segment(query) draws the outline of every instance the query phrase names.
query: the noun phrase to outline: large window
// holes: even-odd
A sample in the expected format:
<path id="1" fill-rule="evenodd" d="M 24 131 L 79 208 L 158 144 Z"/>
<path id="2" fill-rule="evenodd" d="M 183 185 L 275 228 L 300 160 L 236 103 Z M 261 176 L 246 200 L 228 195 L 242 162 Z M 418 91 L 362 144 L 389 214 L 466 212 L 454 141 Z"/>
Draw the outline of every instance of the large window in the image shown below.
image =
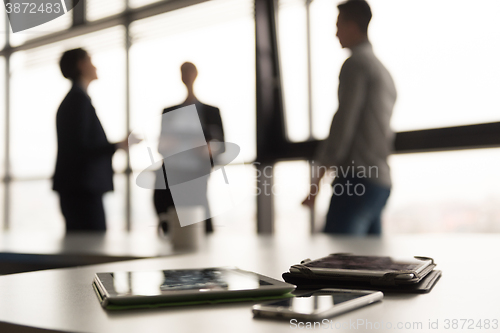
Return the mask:
<path id="1" fill-rule="evenodd" d="M 5 171 L 5 58 L 0 56 L 0 179 L 2 179 L 4 175 Z"/>
<path id="2" fill-rule="evenodd" d="M 285 235 L 300 234 L 306 235 L 310 233 L 309 218 L 309 209 L 300 204 L 305 198 L 308 191 L 309 179 L 309 164 L 305 161 L 294 161 L 292 162 L 281 162 L 275 165 L 273 172 L 275 177 L 273 187 L 266 189 L 274 194 L 276 221 L 275 229 L 277 234 Z"/>
<path id="3" fill-rule="evenodd" d="M 129 6 L 133 8 L 138 7 L 144 6 L 155 2 L 162 1 L 160 0 L 129 0 Z"/>
<path id="4" fill-rule="evenodd" d="M 394 76 L 399 92 L 399 99 L 393 120 L 393 126 L 397 131 L 500 121 L 500 102 L 497 96 L 500 89 L 500 27 L 497 16 L 500 12 L 500 2 L 493 0 L 483 0 L 475 2 L 447 0 L 439 1 L 390 1 L 373 1 L 374 19 L 372 29 L 372 39 L 375 50 Z"/>
<path id="5" fill-rule="evenodd" d="M 87 20 L 91 21 L 96 20 L 122 12 L 125 8 L 125 0 L 108 0 L 104 1 L 100 0 L 86 0 L 87 4 L 86 8 L 87 12 L 86 14 Z"/>
<path id="6" fill-rule="evenodd" d="M 338 85 L 338 77 L 342 64 L 348 55 L 348 51 L 342 49 L 336 37 L 336 23 L 338 12 L 336 6 L 342 1 L 316 0 L 311 3 L 310 11 L 311 19 L 311 56 L 312 100 L 313 137 L 320 139 L 326 138 L 330 128 L 330 122 L 338 105 L 337 93 Z"/>
<path id="7" fill-rule="evenodd" d="M 5 57 L 0 57 L 0 212 L 5 212 L 4 190 L 5 192 L 3 180 L 5 175 L 5 124 L 5 61 Z M 0 219 L 0 228 L 2 227 L 3 215 Z M 3 13 L 0 12 L 0 17 L 3 17 Z M 4 31 L 0 27 L 0 32 Z M 0 18 L 0 25 L 2 20 Z M 1 43 L 1 36 L 0 41 Z"/>
<path id="8" fill-rule="evenodd" d="M 0 178 L 5 179 L 5 112 L 10 115 L 10 161 L 12 180 L 0 184 L 0 199 L 3 205 L 3 187 L 9 186 L 11 227 L 21 229 L 62 229 L 63 221 L 59 211 L 57 194 L 50 189 L 57 149 L 55 125 L 56 111 L 70 84 L 60 74 L 57 62 L 63 50 L 83 46 L 89 51 L 98 70 L 99 80 L 90 86 L 89 93 L 110 141 L 122 140 L 127 134 L 127 108 L 132 130 L 145 119 L 160 115 L 162 109 L 183 102 L 186 92 L 180 78 L 180 65 L 187 60 L 195 63 L 200 71 L 194 90 L 201 101 L 220 108 L 227 140 L 241 146 L 240 161 L 251 162 L 256 158 L 255 22 L 253 0 L 211 0 L 166 13 L 159 13 L 168 8 L 159 4 L 157 15 L 132 22 L 128 29 L 121 25 L 42 46 L 29 45 L 33 39 L 70 29 L 73 14 L 66 14 L 44 25 L 13 34 L 2 9 L 0 15 L 0 50 L 4 47 L 7 33 L 13 49 L 0 55 Z M 476 3 L 462 1 L 370 0 L 374 15 L 370 35 L 376 53 L 394 76 L 399 94 L 392 125 L 398 131 L 499 121 L 500 103 L 496 97 L 500 87 L 500 27 L 496 19 L 500 10 L 500 3 L 495 0 L 482 0 Z M 497 207 L 499 189 L 494 188 L 498 149 L 392 156 L 390 161 L 393 171 L 394 189 L 383 221 L 387 232 L 456 231 L 498 231 L 500 221 Z M 341 49 L 335 36 L 338 0 L 278 0 L 277 23 L 287 136 L 293 142 L 326 138 L 337 104 L 338 73 L 349 52 Z M 110 230 L 124 229 L 127 218 L 126 197 L 131 196 L 132 227 L 136 229 L 153 229 L 156 225 L 151 189 L 139 189 L 132 174 L 128 194 L 125 153 L 119 151 L 112 160 L 115 171 L 115 192 L 104 196 Z M 307 233 L 309 213 L 299 204 L 307 192 L 309 170 L 306 162 L 281 162 L 275 167 L 277 233 L 287 233 L 293 220 L 293 230 Z M 214 221 L 218 230 L 253 231 L 256 216 L 255 189 L 256 170 L 252 166 L 234 163 L 226 168 L 229 175 L 238 179 L 247 196 L 238 209 L 216 217 Z M 131 11 L 160 0 L 87 0 L 86 17 L 88 21 L 103 20 L 120 15 L 125 20 L 126 3 Z M 317 202 L 317 221 L 324 221 L 332 188 L 324 185 Z M 213 208 L 223 205 L 217 194 L 222 187 L 215 176 L 210 179 L 209 191 Z M 10 107 L 5 110 L 5 58 L 10 58 Z M 137 158 L 132 154 L 131 163 L 135 171 L 145 169 L 151 161 Z M 127 59 L 126 37 L 130 37 L 131 49 Z M 76 28 L 70 35 L 82 33 Z M 153 134 L 159 135 L 159 123 Z M 130 95 L 126 95 L 128 78 Z"/>
<path id="9" fill-rule="evenodd" d="M 11 57 L 11 107 L 10 118 L 11 138 L 10 143 L 12 175 L 17 178 L 47 178 L 52 175 L 57 148 L 56 143 L 55 117 L 58 106 L 69 89 L 70 83 L 65 80 L 60 73 L 57 66 L 57 60 L 64 49 L 64 44 L 58 44 L 16 53 Z"/>
<path id="10" fill-rule="evenodd" d="M 71 86 L 61 75 L 57 63 L 63 51 L 77 47 L 87 48 L 98 71 L 99 80 L 90 85 L 89 93 L 109 140 L 115 142 L 126 137 L 127 99 L 131 101 L 131 127 L 136 126 L 141 119 L 160 114 L 164 107 L 180 103 L 185 97 L 185 91 L 180 79 L 180 65 L 185 61 L 192 61 L 197 65 L 200 74 L 195 88 L 200 101 L 220 107 L 227 140 L 238 144 L 241 148 L 240 161 L 251 162 L 255 157 L 255 28 L 253 16 L 253 1 L 214 0 L 134 22 L 130 25 L 130 38 L 132 45 L 130 52 L 130 96 L 126 95 L 127 81 L 126 70 L 125 27 L 118 26 L 35 48 L 29 46 L 21 51 L 14 49 L 34 38 L 64 30 L 71 25 L 71 15 L 65 15 L 47 24 L 14 34 L 10 31 L 2 31 L 1 47 L 8 32 L 14 51 L 10 58 L 10 163 L 13 180 L 7 183 L 10 188 L 10 226 L 14 229 L 63 229 L 63 220 L 59 211 L 57 194 L 52 191 L 50 178 L 53 174 L 57 149 L 55 118 L 57 108 Z M 227 173 L 242 183 L 246 198 L 241 209 L 219 216 L 215 224 L 225 230 L 230 230 L 228 221 L 241 221 L 237 225 L 252 230 L 255 217 L 255 203 L 252 197 L 255 186 L 254 167 L 238 164 L 225 167 Z M 109 230 L 124 229 L 127 218 L 126 199 L 127 194 L 126 169 L 126 153 L 118 152 L 113 159 L 115 192 L 104 197 Z M 137 188 L 131 175 L 132 219 L 136 228 L 155 228 L 156 220 L 152 203 L 152 191 Z M 122 13 L 126 2 L 122 0 L 103 2 L 86 0 L 86 17 L 88 21 L 99 20 Z M 127 2 L 131 8 L 147 5 L 156 0 L 135 0 Z M 214 197 L 220 187 L 213 176 L 208 189 Z M 0 154 L 4 158 L 4 126 L 2 126 Z M 4 120 L 3 103 L 0 107 L 0 126 Z M 0 98 L 5 91 L 3 79 L 0 83 Z M 0 71 L 5 74 L 3 58 L 0 58 Z M 215 200 L 212 205 L 216 208 L 221 204 Z M 0 168 L 3 177 L 3 162 Z"/>
<path id="11" fill-rule="evenodd" d="M 307 14 L 304 0 L 279 0 L 278 23 L 278 36 L 282 73 L 283 88 L 285 115 L 287 135 L 290 140 L 295 142 L 307 140 L 310 136 L 308 110 L 309 106 L 308 77 L 308 64 L 307 33 L 306 26 Z"/>
<path id="12" fill-rule="evenodd" d="M 9 28 L 10 34 L 10 44 L 13 46 L 17 46 L 22 44 L 29 40 L 44 36 L 50 34 L 59 32 L 69 28 L 72 22 L 72 12 L 69 12 L 51 21 L 41 25 L 22 31 L 15 33 Z"/>
<path id="13" fill-rule="evenodd" d="M 497 171 L 500 165 L 500 149 L 482 149 L 451 152 L 423 153 L 419 154 L 395 155 L 390 158 L 394 185 L 391 197 L 385 213 L 384 226 L 387 233 L 416 232 L 500 232 L 500 190 L 497 184 L 500 184 L 500 175 Z"/>
<path id="14" fill-rule="evenodd" d="M 370 36 L 375 52 L 394 77 L 399 94 L 392 122 L 395 131 L 403 131 L 500 121 L 500 102 L 497 97 L 500 85 L 500 26 L 496 18 L 500 10 L 500 2 L 491 0 L 484 0 L 474 4 L 463 1 L 413 1 L 370 1 L 374 15 L 370 30 Z M 390 233 L 436 231 L 499 231 L 500 223 L 496 207 L 500 196 L 500 190 L 493 185 L 498 150 L 488 150 L 391 156 L 394 187 L 384 220 L 385 230 Z M 311 94 L 308 93 L 307 50 L 307 0 L 279 0 L 278 31 L 288 139 L 292 141 L 303 141 L 309 138 L 324 139 L 328 134 L 331 120 L 338 106 L 337 93 L 339 72 L 342 64 L 349 55 L 349 50 L 342 50 L 336 37 L 337 4 L 342 1 L 320 0 L 311 1 L 309 6 L 310 20 Z M 288 162 L 280 164 L 276 169 L 278 181 L 288 173 L 297 189 L 302 188 L 309 170 L 302 165 Z M 331 190 L 326 180 L 317 202 L 317 228 L 321 229 L 328 207 Z M 297 216 L 304 216 L 304 209 L 297 206 L 307 191 L 303 195 L 291 198 L 293 210 L 286 208 L 286 199 L 276 198 L 277 215 L 286 213 Z M 312 104 L 312 133 L 309 132 L 308 99 Z M 283 223 L 278 216 L 277 229 Z M 302 229 L 308 224 L 304 218 Z"/>
<path id="15" fill-rule="evenodd" d="M 390 164 L 392 168 L 393 186 L 390 199 L 383 215 L 383 233 L 388 234 L 404 233 L 451 232 L 500 232 L 500 190 L 496 184 L 500 184 L 500 174 L 496 171 L 500 165 L 500 149 L 480 149 L 459 151 L 396 155 L 390 156 Z M 276 226 L 277 233 L 286 234 L 297 234 L 310 232 L 308 210 L 300 205 L 308 190 L 309 176 L 309 168 L 307 162 L 281 162 L 275 166 L 275 206 L 277 215 Z M 329 185 L 330 179 L 325 179 L 316 202 L 316 231 L 322 230 L 333 189 Z"/>
<path id="16" fill-rule="evenodd" d="M 0 50 L 3 49 L 3 48 L 5 44 L 6 30 L 7 32 L 6 26 L 7 28 L 6 21 L 6 15 L 4 11 L 2 10 L 0 10 Z"/>
<path id="17" fill-rule="evenodd" d="M 57 194 L 51 190 L 52 184 L 51 180 L 32 180 L 30 181 L 15 181 L 10 184 L 10 230 L 15 231 L 35 231 L 62 232 L 64 229 L 63 219 L 59 207 L 59 199 Z"/>
<path id="18" fill-rule="evenodd" d="M 376 53 L 394 77 L 398 90 L 398 99 L 392 123 L 395 130 L 400 131 L 499 121 L 500 102 L 496 97 L 500 87 L 500 30 L 497 18 L 500 8 L 500 1 L 484 0 L 474 3 L 450 0 L 436 1 L 408 0 L 370 1 L 374 15 L 370 30 L 370 37 Z M 342 64 L 350 52 L 341 49 L 336 36 L 337 4 L 342 1 L 314 0 L 310 5 L 312 100 L 313 136 L 319 139 L 327 137 L 331 119 L 338 105 L 337 98 L 338 76 Z M 301 141 L 308 137 L 307 105 L 308 95 L 307 87 L 306 0 L 280 0 L 279 17 L 279 31 L 288 135 L 292 141 Z"/>

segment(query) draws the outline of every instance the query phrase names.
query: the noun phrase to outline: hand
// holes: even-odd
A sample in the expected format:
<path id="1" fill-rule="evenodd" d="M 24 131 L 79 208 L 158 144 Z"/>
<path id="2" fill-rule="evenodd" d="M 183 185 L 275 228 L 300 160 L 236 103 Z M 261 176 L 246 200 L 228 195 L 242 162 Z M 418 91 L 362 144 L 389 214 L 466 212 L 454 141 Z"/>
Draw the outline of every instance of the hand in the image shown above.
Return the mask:
<path id="1" fill-rule="evenodd" d="M 309 194 L 304 200 L 302 203 L 302 205 L 303 205 L 309 208 L 309 209 L 313 209 L 314 207 L 315 202 L 316 198 L 316 194 Z"/>
<path id="2" fill-rule="evenodd" d="M 128 145 L 131 146 L 139 143 L 142 142 L 143 139 L 136 136 L 135 134 L 131 133 L 128 137 Z M 127 139 L 123 140 L 126 141 L 127 141 Z"/>
<path id="3" fill-rule="evenodd" d="M 143 140 L 139 138 L 134 134 L 130 134 L 129 136 L 122 141 L 121 141 L 116 144 L 118 149 L 122 149 L 126 151 L 128 151 L 130 146 L 140 143 Z"/>
<path id="4" fill-rule="evenodd" d="M 123 149 L 124 151 L 128 151 L 129 147 L 128 145 L 128 141 L 126 140 L 122 140 L 124 141 L 117 142 L 116 145 L 117 149 Z"/>

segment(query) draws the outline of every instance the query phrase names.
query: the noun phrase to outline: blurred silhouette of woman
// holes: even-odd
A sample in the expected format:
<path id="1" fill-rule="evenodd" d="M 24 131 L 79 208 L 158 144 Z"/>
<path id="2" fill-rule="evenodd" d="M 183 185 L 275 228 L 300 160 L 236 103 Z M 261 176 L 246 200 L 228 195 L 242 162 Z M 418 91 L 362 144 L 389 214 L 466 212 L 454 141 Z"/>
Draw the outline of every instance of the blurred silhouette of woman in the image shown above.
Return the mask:
<path id="1" fill-rule="evenodd" d="M 63 76 L 72 81 L 72 87 L 62 102 L 57 112 L 56 121 L 58 148 L 57 159 L 53 181 L 53 190 L 59 192 L 61 210 L 66 222 L 66 231 L 106 231 L 105 215 L 102 198 L 104 193 L 113 190 L 113 180 L 112 157 L 117 149 L 128 149 L 127 139 L 117 143 L 110 143 L 97 116 L 87 91 L 89 84 L 98 78 L 96 67 L 92 64 L 91 57 L 82 47 L 64 52 L 60 60 L 60 68 Z"/>

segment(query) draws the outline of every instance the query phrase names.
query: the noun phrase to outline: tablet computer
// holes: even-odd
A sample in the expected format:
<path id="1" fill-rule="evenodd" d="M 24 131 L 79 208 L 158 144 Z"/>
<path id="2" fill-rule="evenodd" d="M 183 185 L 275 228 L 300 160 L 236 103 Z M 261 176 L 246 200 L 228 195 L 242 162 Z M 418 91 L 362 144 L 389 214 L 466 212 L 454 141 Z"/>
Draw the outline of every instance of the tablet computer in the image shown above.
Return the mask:
<path id="1" fill-rule="evenodd" d="M 232 267 L 215 267 L 217 268 L 185 269 L 149 271 L 132 271 L 118 272 L 96 273 L 93 282 L 94 288 L 103 307 L 107 308 L 111 305 L 119 306 L 134 305 L 151 305 L 169 303 L 195 301 L 261 297 L 268 296 L 277 296 L 285 294 L 295 289 L 295 286 L 266 276 Z"/>
<path id="2" fill-rule="evenodd" d="M 323 275 L 348 276 L 369 277 L 381 277 L 386 273 L 406 272 L 398 275 L 394 278 L 404 280 L 410 280 L 416 277 L 414 273 L 406 273 L 408 271 L 414 272 L 418 274 L 432 264 L 432 259 L 427 260 L 413 259 L 394 259 L 390 257 L 374 256 L 342 255 L 336 254 L 314 260 L 305 260 L 299 266 L 304 266 L 316 274 Z M 300 273 L 300 268 L 292 266 L 289 272 L 296 273 Z"/>

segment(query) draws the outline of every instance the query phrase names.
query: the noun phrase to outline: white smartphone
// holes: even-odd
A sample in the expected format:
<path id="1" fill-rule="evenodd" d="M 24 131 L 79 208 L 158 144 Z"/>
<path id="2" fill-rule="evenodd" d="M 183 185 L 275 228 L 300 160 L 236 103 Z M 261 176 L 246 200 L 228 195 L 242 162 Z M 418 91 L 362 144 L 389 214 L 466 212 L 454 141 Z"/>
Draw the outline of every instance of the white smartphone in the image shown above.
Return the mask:
<path id="1" fill-rule="evenodd" d="M 261 317 L 283 319 L 312 320 L 318 320 L 335 316 L 382 300 L 383 298 L 383 293 L 379 291 L 356 290 L 340 289 L 322 289 L 316 291 L 298 295 L 294 297 L 278 301 L 254 305 L 252 310 L 255 317 Z"/>

